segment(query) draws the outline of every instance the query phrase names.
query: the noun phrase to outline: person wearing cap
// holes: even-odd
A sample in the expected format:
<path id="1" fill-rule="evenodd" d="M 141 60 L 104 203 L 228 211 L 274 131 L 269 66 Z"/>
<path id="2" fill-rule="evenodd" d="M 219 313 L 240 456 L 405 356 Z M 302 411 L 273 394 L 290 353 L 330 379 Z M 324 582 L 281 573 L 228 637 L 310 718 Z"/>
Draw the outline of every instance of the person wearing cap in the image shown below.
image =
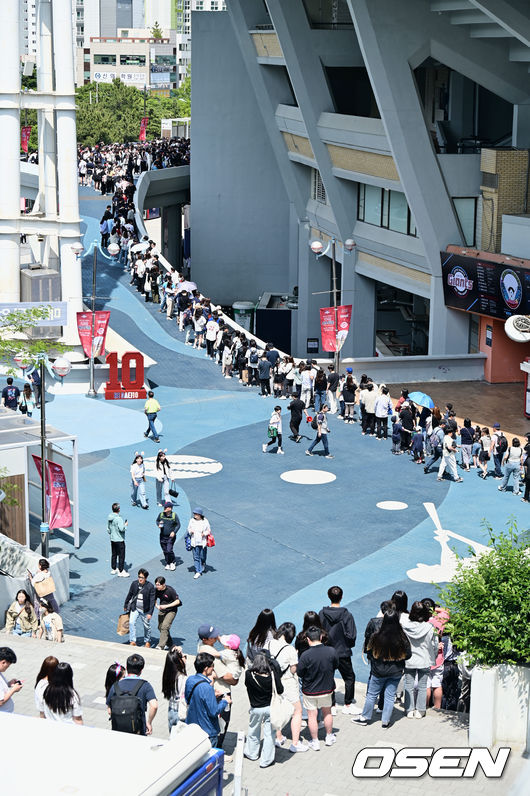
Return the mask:
<path id="1" fill-rule="evenodd" d="M 216 747 L 220 730 L 218 716 L 231 704 L 230 696 L 217 701 L 211 679 L 214 672 L 214 656 L 206 651 L 197 654 L 194 663 L 196 674 L 188 677 L 186 681 L 184 695 L 188 708 L 186 720 L 186 724 L 196 724 L 206 732 L 213 747 Z"/>
<path id="2" fill-rule="evenodd" d="M 492 455 L 494 463 L 494 474 L 495 480 L 503 479 L 503 472 L 501 467 L 503 455 L 505 451 L 500 449 L 500 439 L 504 436 L 501 430 L 500 423 L 496 422 L 493 426 L 494 431 L 491 438 L 490 455 Z"/>
<path id="3" fill-rule="evenodd" d="M 240 650 L 240 638 L 234 634 L 220 636 L 218 628 L 212 625 L 201 625 L 198 630 L 199 641 L 197 650 L 199 654 L 206 652 L 214 656 L 214 691 L 218 701 L 227 696 L 231 697 L 231 688 L 237 686 L 240 676 L 244 669 L 244 657 Z M 220 731 L 217 744 L 220 749 L 225 738 L 230 720 L 230 703 L 219 715 Z M 222 643 L 224 649 L 220 652 L 214 646 L 216 642 Z"/>
<path id="4" fill-rule="evenodd" d="M 177 532 L 180 528 L 180 521 L 178 516 L 173 509 L 173 505 L 170 501 L 166 501 L 162 511 L 157 515 L 156 523 L 160 531 L 159 541 L 166 563 L 165 568 L 168 570 L 175 570 L 176 566 L 173 549 L 176 539 Z"/>
<path id="5" fill-rule="evenodd" d="M 211 532 L 210 526 L 208 521 L 204 515 L 204 511 L 200 506 L 193 509 L 192 516 L 188 524 L 187 533 L 189 534 L 195 569 L 194 579 L 199 579 L 205 570 L 207 553 L 207 539 Z"/>

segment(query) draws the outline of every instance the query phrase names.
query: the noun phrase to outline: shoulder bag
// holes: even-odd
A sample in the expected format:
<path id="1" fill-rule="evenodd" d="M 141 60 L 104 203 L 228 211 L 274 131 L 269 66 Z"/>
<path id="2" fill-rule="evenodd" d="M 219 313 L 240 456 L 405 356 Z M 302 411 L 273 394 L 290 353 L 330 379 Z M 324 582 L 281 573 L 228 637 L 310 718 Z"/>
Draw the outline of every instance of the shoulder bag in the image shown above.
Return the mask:
<path id="1" fill-rule="evenodd" d="M 285 725 L 289 722 L 293 714 L 294 710 L 293 704 L 286 699 L 283 695 L 278 694 L 275 681 L 274 672 L 271 672 L 272 696 L 270 706 L 270 719 L 271 725 L 274 730 L 282 730 Z"/>
<path id="2" fill-rule="evenodd" d="M 36 582 L 33 583 L 33 587 L 38 597 L 43 598 L 51 594 L 55 591 L 55 585 L 53 577 L 51 575 L 48 577 L 41 581 Z"/>

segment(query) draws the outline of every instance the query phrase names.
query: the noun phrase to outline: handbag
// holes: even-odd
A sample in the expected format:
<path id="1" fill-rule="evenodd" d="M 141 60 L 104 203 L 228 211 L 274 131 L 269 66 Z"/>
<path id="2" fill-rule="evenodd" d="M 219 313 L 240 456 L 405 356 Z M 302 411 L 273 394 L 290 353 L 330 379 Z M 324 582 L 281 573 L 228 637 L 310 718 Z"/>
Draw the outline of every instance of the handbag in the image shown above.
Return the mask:
<path id="1" fill-rule="evenodd" d="M 278 694 L 275 681 L 274 672 L 271 670 L 272 696 L 270 706 L 270 719 L 271 725 L 274 730 L 282 730 L 285 725 L 289 722 L 293 714 L 294 710 L 293 704 L 286 699 L 283 695 Z"/>
<path id="2" fill-rule="evenodd" d="M 33 587 L 36 593 L 39 598 L 44 598 L 51 594 L 55 591 L 55 585 L 53 577 L 50 575 L 49 577 L 41 581 L 33 583 Z"/>
<path id="3" fill-rule="evenodd" d="M 127 635 L 129 632 L 129 613 L 121 613 L 118 619 L 117 628 L 117 634 L 121 636 Z"/>
<path id="4" fill-rule="evenodd" d="M 209 547 L 210 548 L 215 546 L 215 540 L 213 534 L 210 532 L 207 537 L 207 547 Z"/>
<path id="5" fill-rule="evenodd" d="M 277 432 L 277 427 L 270 425 L 268 427 L 268 437 L 271 439 L 275 439 L 277 435 L 278 431 Z"/>
<path id="6" fill-rule="evenodd" d="M 190 552 L 192 548 L 191 541 L 191 534 L 187 533 L 184 538 L 186 551 Z"/>
<path id="7" fill-rule="evenodd" d="M 19 407 L 20 411 L 22 414 L 26 414 L 28 410 L 27 406 L 27 402 L 25 396 L 23 405 L 22 402 Z"/>
<path id="8" fill-rule="evenodd" d="M 187 717 L 188 705 L 185 699 L 185 688 L 187 677 L 183 675 L 182 680 L 182 686 L 179 692 L 178 712 L 178 716 L 180 721 L 185 721 Z"/>
<path id="9" fill-rule="evenodd" d="M 174 486 L 173 481 L 170 481 L 171 486 L 170 487 L 168 491 L 168 492 L 171 497 L 178 498 L 179 494 L 179 492 L 178 491 L 174 489 Z"/>

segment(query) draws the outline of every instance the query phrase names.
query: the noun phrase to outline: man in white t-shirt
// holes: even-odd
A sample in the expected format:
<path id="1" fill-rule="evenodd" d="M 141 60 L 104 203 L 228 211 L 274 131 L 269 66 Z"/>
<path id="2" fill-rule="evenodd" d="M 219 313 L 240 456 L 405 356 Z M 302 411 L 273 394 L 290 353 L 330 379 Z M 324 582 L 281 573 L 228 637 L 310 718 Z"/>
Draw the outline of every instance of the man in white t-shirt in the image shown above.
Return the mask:
<path id="1" fill-rule="evenodd" d="M 7 713 L 14 713 L 14 703 L 12 698 L 13 694 L 21 690 L 23 686 L 20 680 L 14 679 L 7 681 L 4 674 L 11 665 L 11 664 L 16 663 L 17 659 L 15 652 L 9 647 L 0 647 L 0 711 Z"/>
<path id="2" fill-rule="evenodd" d="M 447 469 L 452 478 L 456 482 L 463 482 L 462 478 L 458 476 L 455 453 L 458 447 L 455 440 L 455 433 L 451 430 L 445 434 L 442 447 L 442 460 L 439 467 L 437 480 L 442 482 L 444 471 Z"/>

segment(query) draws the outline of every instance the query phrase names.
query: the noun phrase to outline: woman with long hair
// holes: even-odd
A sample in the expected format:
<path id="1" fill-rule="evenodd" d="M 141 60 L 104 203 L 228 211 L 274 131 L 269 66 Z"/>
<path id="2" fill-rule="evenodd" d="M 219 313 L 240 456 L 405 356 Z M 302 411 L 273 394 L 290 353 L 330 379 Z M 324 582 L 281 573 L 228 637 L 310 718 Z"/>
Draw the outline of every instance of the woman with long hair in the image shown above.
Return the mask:
<path id="1" fill-rule="evenodd" d="M 310 748 L 300 741 L 300 734 L 302 718 L 302 707 L 299 689 L 299 682 L 296 672 L 298 661 L 298 655 L 292 644 L 296 635 L 296 629 L 294 624 L 290 622 L 284 622 L 278 629 L 269 643 L 268 647 L 271 657 L 279 664 L 282 682 L 284 686 L 284 696 L 292 704 L 294 709 L 291 721 L 291 732 L 292 740 L 288 750 L 292 753 L 305 752 Z M 280 729 L 276 731 L 276 746 L 282 746 L 286 740 Z"/>
<path id="2" fill-rule="evenodd" d="M 302 630 L 297 634 L 295 641 L 295 648 L 299 658 L 303 652 L 310 648 L 307 641 L 306 632 L 309 627 L 317 627 L 322 630 L 321 639 L 323 644 L 326 644 L 328 640 L 328 636 L 326 632 L 322 627 L 321 621 L 318 613 L 314 611 L 310 610 L 304 613 Z"/>
<path id="3" fill-rule="evenodd" d="M 362 713 L 351 720 L 355 723 L 366 724 L 372 717 L 373 710 L 380 693 L 384 692 L 384 704 L 382 714 L 382 727 L 386 729 L 390 724 L 397 688 L 404 671 L 405 663 L 411 656 L 411 646 L 408 638 L 401 626 L 399 612 L 390 609 L 384 616 L 380 629 L 373 634 L 367 644 L 367 652 L 371 668 L 365 703 Z"/>
<path id="4" fill-rule="evenodd" d="M 261 769 L 274 764 L 275 750 L 274 732 L 270 720 L 270 706 L 273 694 L 272 678 L 274 675 L 277 694 L 282 694 L 284 689 L 280 674 L 279 667 L 276 663 L 270 663 L 262 652 L 258 652 L 254 657 L 251 667 L 245 672 L 245 682 L 250 704 L 250 711 L 249 726 L 243 755 L 250 760 L 257 760 L 259 755 Z M 263 725 L 263 745 L 260 756 L 260 737 Z"/>
<path id="5" fill-rule="evenodd" d="M 19 398 L 19 408 L 21 413 L 27 415 L 27 417 L 31 417 L 35 406 L 35 401 L 32 389 L 30 384 L 25 384 L 23 388 L 22 392 Z"/>
<path id="6" fill-rule="evenodd" d="M 15 635 L 30 637 L 35 637 L 38 626 L 38 621 L 32 603 L 31 599 L 26 591 L 22 589 L 17 592 L 15 599 L 8 609 L 6 615 L 6 624 L 4 629 L 6 633 L 11 633 Z"/>
<path id="7" fill-rule="evenodd" d="M 55 669 L 59 662 L 55 656 L 47 656 L 43 661 L 35 682 L 34 696 L 35 700 L 35 704 L 41 718 L 45 718 L 44 712 L 43 695 L 49 683 L 50 676 Z"/>
<path id="8" fill-rule="evenodd" d="M 59 662 L 50 675 L 48 685 L 44 692 L 43 698 L 44 706 L 44 715 L 46 719 L 57 721 L 62 723 L 83 725 L 80 697 L 73 685 L 73 672 L 71 666 L 66 662 Z"/>
<path id="9" fill-rule="evenodd" d="M 112 687 L 116 683 L 124 677 L 126 671 L 124 666 L 117 661 L 108 668 L 105 679 L 105 697 L 107 698 Z"/>
<path id="10" fill-rule="evenodd" d="M 138 506 L 138 500 L 140 503 L 142 508 L 148 510 L 148 503 L 145 491 L 145 467 L 143 455 L 137 452 L 136 452 L 130 468 L 131 480 L 131 502 L 133 506 Z"/>
<path id="11" fill-rule="evenodd" d="M 51 602 L 47 599 L 41 598 L 39 603 L 40 607 L 39 639 L 45 636 L 46 640 L 61 643 L 64 639 L 64 628 L 61 616 L 55 611 Z"/>
<path id="12" fill-rule="evenodd" d="M 250 631 L 247 640 L 246 659 L 247 667 L 252 663 L 256 654 L 261 651 L 272 638 L 277 629 L 275 616 L 272 609 L 267 608 L 262 610 L 258 616 L 255 624 Z"/>
<path id="13" fill-rule="evenodd" d="M 164 696 L 168 701 L 168 727 L 170 734 L 172 728 L 180 721 L 179 710 L 180 701 L 184 699 L 184 689 L 187 678 L 186 667 L 186 656 L 178 646 L 173 646 L 167 653 L 162 678 L 162 692 Z"/>
<path id="14" fill-rule="evenodd" d="M 424 601 L 413 603 L 407 620 L 402 623 L 403 629 L 411 642 L 412 656 L 406 662 L 404 682 L 405 688 L 405 711 L 407 718 L 423 718 L 426 714 L 426 704 L 427 684 L 431 669 L 435 665 L 438 649 L 438 638 L 435 627 L 429 622 L 431 612 Z M 415 696 L 415 685 L 417 677 L 417 691 Z"/>
<path id="15" fill-rule="evenodd" d="M 164 450 L 159 450 L 157 454 L 155 465 L 156 487 L 156 495 L 157 505 L 161 506 L 167 501 L 172 502 L 169 494 L 170 482 L 170 464 Z"/>

